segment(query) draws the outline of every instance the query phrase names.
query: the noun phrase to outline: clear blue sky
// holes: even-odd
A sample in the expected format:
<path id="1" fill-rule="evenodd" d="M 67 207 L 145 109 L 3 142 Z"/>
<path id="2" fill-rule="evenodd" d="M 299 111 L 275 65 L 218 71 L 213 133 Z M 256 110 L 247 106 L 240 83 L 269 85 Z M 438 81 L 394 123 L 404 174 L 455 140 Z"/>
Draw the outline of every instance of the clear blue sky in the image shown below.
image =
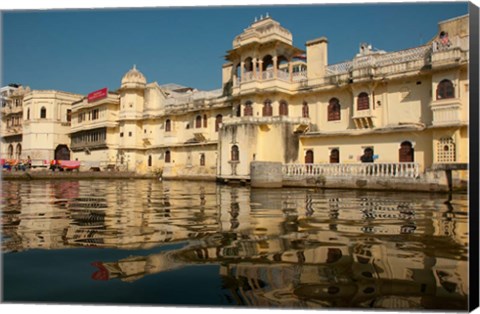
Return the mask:
<path id="1" fill-rule="evenodd" d="M 469 13 L 467 3 L 444 3 L 303 5 L 175 8 L 109 9 L 3 12 L 2 21 L 2 85 L 17 83 L 29 86 L 33 89 L 54 89 L 83 94 L 105 87 L 114 90 L 118 89 L 123 74 L 136 64 L 150 82 L 156 81 L 160 84 L 175 83 L 205 90 L 221 88 L 221 71 L 226 51 L 232 49 L 232 40 L 252 23 L 255 17 L 267 13 L 292 33 L 295 46 L 305 50 L 305 42 L 323 36 L 329 39 L 329 64 L 351 59 L 358 51 L 359 43 L 366 42 L 381 50 L 394 51 L 417 46 L 429 40 L 437 33 L 437 22 Z"/>

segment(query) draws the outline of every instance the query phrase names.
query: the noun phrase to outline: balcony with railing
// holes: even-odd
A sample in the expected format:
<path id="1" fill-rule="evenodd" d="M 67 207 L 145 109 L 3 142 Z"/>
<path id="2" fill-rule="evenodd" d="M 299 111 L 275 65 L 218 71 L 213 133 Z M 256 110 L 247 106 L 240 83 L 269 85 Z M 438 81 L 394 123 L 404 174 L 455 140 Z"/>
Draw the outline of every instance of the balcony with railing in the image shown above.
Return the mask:
<path id="1" fill-rule="evenodd" d="M 433 115 L 432 125 L 436 126 L 455 125 L 467 121 L 462 121 L 462 108 L 461 104 L 460 99 L 456 98 L 445 99 L 437 100 L 433 101 L 430 107 L 432 111 Z"/>
<path id="2" fill-rule="evenodd" d="M 14 126 L 9 126 L 4 129 L 1 135 L 3 137 L 13 136 L 20 135 L 24 132 L 23 131 L 22 125 L 12 125 Z"/>
<path id="3" fill-rule="evenodd" d="M 469 36 L 461 38 L 458 36 L 450 38 L 439 39 L 432 42 L 432 48 L 431 63 L 433 68 L 437 68 L 452 64 L 456 64 L 468 60 L 468 47 L 469 45 L 468 40 Z"/>
<path id="4" fill-rule="evenodd" d="M 320 176 L 343 177 L 368 177 L 391 178 L 409 178 L 413 179 L 419 177 L 420 173 L 419 163 L 409 162 L 403 163 L 372 163 L 350 164 L 284 164 L 282 170 L 284 178 L 300 178 Z"/>
<path id="5" fill-rule="evenodd" d="M 244 72 L 241 77 L 237 77 L 234 81 L 234 92 L 253 90 L 260 88 L 264 89 L 277 87 L 289 90 L 293 88 L 296 88 L 307 81 L 307 74 L 306 70 L 291 72 L 286 69 L 279 69 L 269 68 L 263 71 L 252 71 Z"/>

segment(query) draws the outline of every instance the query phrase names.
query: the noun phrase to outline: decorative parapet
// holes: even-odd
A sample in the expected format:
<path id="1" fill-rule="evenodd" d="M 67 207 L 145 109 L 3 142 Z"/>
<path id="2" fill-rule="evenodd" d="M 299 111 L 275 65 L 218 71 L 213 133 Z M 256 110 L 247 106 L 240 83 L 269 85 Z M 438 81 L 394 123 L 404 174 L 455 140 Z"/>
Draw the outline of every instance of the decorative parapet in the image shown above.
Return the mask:
<path id="1" fill-rule="evenodd" d="M 390 53 L 374 53 L 369 55 L 365 55 L 355 58 L 351 61 L 330 65 L 327 66 L 326 71 L 327 76 L 334 76 L 349 73 L 359 69 L 368 68 L 376 68 L 376 74 L 378 71 L 383 72 L 379 68 L 393 65 L 408 64 L 413 61 L 421 61 L 414 67 L 421 67 L 428 61 L 432 50 L 430 45 L 422 46 Z"/>
<path id="2" fill-rule="evenodd" d="M 242 117 L 228 117 L 224 118 L 223 123 L 224 127 L 226 125 L 253 124 L 272 124 L 285 123 L 303 125 L 310 125 L 310 119 L 308 118 L 299 117 L 279 116 L 258 117 L 248 116 L 244 116 Z"/>

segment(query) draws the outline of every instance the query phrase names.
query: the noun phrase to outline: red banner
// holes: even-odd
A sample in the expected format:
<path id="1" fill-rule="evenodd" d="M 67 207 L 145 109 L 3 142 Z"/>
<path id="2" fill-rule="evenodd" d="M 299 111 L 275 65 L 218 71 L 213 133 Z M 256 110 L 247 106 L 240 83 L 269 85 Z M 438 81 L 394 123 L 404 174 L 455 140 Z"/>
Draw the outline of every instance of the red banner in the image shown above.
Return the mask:
<path id="1" fill-rule="evenodd" d="M 88 94 L 87 98 L 89 103 L 100 99 L 106 98 L 108 94 L 108 90 L 107 88 L 103 88 L 103 89 L 98 90 Z"/>

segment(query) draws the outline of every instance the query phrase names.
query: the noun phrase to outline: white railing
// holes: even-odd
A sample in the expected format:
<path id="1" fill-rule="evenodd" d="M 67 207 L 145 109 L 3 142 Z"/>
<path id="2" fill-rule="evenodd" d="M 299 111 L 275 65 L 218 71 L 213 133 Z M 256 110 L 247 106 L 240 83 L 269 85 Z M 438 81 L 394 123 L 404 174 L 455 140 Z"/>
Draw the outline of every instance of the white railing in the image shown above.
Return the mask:
<path id="1" fill-rule="evenodd" d="M 327 66 L 326 73 L 327 71 L 327 75 L 335 75 L 345 73 L 347 73 L 352 70 L 352 67 L 353 65 L 351 61 L 347 61 L 347 62 L 340 63 Z"/>
<path id="2" fill-rule="evenodd" d="M 280 70 L 278 70 L 277 73 L 277 78 L 282 80 L 289 81 L 290 81 L 290 73 L 286 71 Z"/>
<path id="3" fill-rule="evenodd" d="M 273 69 L 269 69 L 262 72 L 262 80 L 273 79 L 274 77 L 274 73 Z"/>
<path id="4" fill-rule="evenodd" d="M 254 72 L 252 71 L 247 72 L 243 73 L 242 82 L 246 82 L 251 81 L 255 79 L 254 74 Z"/>
<path id="5" fill-rule="evenodd" d="M 416 60 L 424 60 L 429 54 L 431 50 L 431 46 L 427 45 L 426 46 L 422 46 L 389 53 L 374 54 L 357 57 L 350 61 L 327 66 L 326 71 L 327 75 L 336 75 L 346 73 L 355 69 L 366 67 L 380 67 L 393 64 L 398 64 L 406 62 L 410 62 Z"/>
<path id="6" fill-rule="evenodd" d="M 289 177 L 327 176 L 367 177 L 384 177 L 407 178 L 417 178 L 419 175 L 419 164 L 412 162 L 406 162 L 404 163 L 372 163 L 350 164 L 287 164 L 283 165 L 283 175 Z"/>
<path id="7" fill-rule="evenodd" d="M 305 71 L 301 71 L 299 72 L 294 72 L 292 75 L 292 80 L 295 82 L 306 80 L 307 80 L 307 72 Z"/>

